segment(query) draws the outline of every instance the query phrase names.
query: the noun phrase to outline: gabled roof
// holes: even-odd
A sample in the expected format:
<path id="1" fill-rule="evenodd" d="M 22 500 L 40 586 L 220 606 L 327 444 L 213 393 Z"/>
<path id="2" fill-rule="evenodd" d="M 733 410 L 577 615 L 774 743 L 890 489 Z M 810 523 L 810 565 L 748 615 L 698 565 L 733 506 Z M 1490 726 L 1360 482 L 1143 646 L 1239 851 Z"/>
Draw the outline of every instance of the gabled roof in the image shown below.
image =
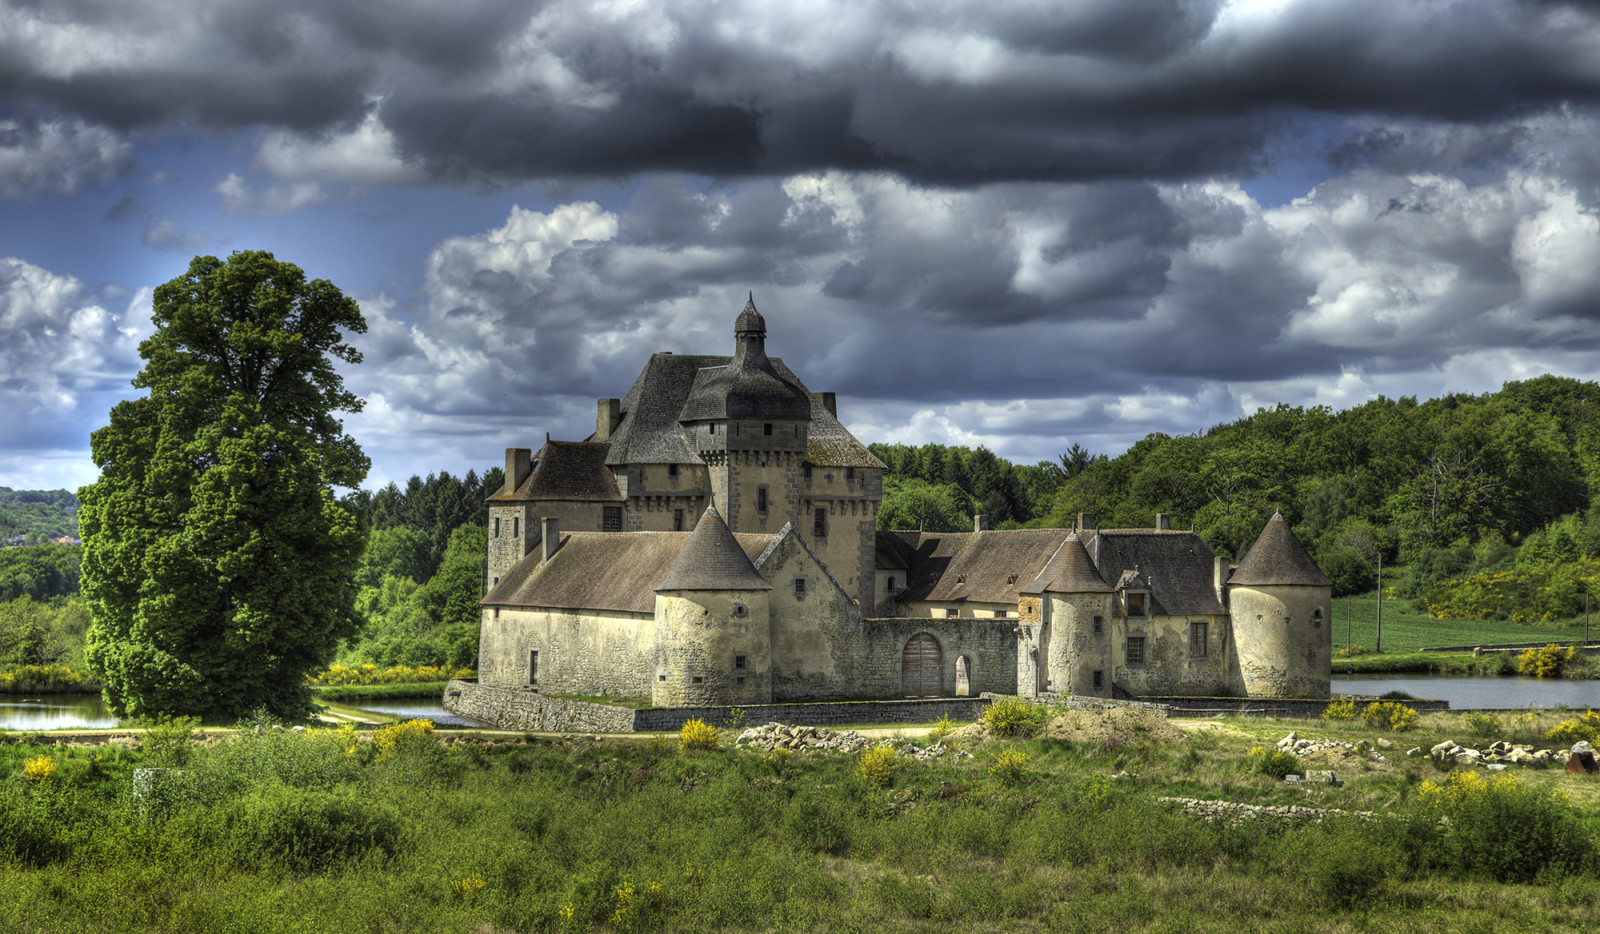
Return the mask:
<path id="1" fill-rule="evenodd" d="M 656 587 L 676 564 L 693 532 L 636 532 L 624 533 L 576 532 L 561 534 L 561 547 L 548 563 L 541 566 L 539 548 L 527 555 L 480 602 L 486 606 L 530 607 L 618 611 L 649 614 L 654 612 Z M 760 555 L 776 537 L 769 534 L 741 534 L 732 536 L 748 562 Z"/>
<path id="2" fill-rule="evenodd" d="M 1331 586 L 1331 582 L 1297 540 L 1281 514 L 1275 512 L 1263 531 L 1229 579 L 1230 584 L 1249 586 L 1295 585 L 1300 586 Z"/>
<path id="3" fill-rule="evenodd" d="M 708 507 L 688 539 L 672 568 L 656 586 L 656 591 L 723 591 L 770 590 L 771 586 L 756 570 L 751 558 L 745 553 L 714 507 Z"/>
<path id="4" fill-rule="evenodd" d="M 488 498 L 491 502 L 549 500 L 600 502 L 622 502 L 624 498 L 606 461 L 609 445 L 605 443 L 548 441 L 537 453 L 529 476 L 514 493 L 506 494 L 503 488 Z"/>
<path id="5" fill-rule="evenodd" d="M 1215 553 L 1192 531 L 1146 529 L 1103 530 L 1092 530 L 1086 546 L 1102 580 L 1111 585 L 1118 584 L 1124 572 L 1138 568 L 1150 584 L 1152 615 L 1225 615 L 1228 611 L 1218 600 L 1214 584 Z"/>
<path id="6" fill-rule="evenodd" d="M 1072 593 L 1107 593 L 1113 590 L 1097 573 L 1082 542 L 1076 532 L 1071 532 L 1034 580 L 1018 591 L 1023 594 L 1039 594 L 1045 592 Z"/>
<path id="7" fill-rule="evenodd" d="M 919 537 L 904 599 L 934 602 L 972 602 L 1011 604 L 1016 602 L 1021 589 L 1035 579 L 1066 538 L 1068 531 L 1059 529 L 1025 529 L 1021 530 L 989 530 L 965 533 L 922 533 Z"/>

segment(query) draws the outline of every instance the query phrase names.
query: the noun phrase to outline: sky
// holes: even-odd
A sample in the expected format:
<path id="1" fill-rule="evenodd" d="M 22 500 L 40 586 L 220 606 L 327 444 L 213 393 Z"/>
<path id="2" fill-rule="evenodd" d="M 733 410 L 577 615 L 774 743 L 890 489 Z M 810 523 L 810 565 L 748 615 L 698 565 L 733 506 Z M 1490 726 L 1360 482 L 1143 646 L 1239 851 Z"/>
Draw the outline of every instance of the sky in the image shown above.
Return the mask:
<path id="1" fill-rule="evenodd" d="M 733 321 L 751 292 L 768 325 L 768 346 L 814 390 L 838 392 L 841 418 L 862 441 L 982 445 L 1018 463 L 1051 459 L 1074 443 L 1112 456 L 1149 433 L 1190 434 L 1277 403 L 1345 409 L 1376 397 L 1488 391 L 1547 372 L 1591 381 L 1600 375 L 1600 8 L 1593 3 L 1498 0 L 1096 0 L 1042 3 L 945 0 L 385 0 L 0 0 L 0 486 L 71 489 L 96 479 L 88 437 L 133 390 L 155 287 L 183 273 L 193 256 L 266 249 L 358 299 L 368 324 L 345 382 L 365 403 L 344 424 L 373 460 L 366 486 L 502 464 L 504 448 L 588 436 L 598 398 L 624 395 L 651 352 L 731 354 Z"/>

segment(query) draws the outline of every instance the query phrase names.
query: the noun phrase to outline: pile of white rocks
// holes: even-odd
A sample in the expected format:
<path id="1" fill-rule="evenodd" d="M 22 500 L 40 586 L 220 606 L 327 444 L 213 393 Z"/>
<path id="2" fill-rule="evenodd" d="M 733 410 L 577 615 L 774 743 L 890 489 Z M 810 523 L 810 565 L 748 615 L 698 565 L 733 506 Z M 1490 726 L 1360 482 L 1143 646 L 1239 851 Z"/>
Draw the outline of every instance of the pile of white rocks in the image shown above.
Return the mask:
<path id="1" fill-rule="evenodd" d="M 1516 765 L 1535 768 L 1546 768 L 1553 762 L 1562 763 L 1568 758 L 1564 752 L 1548 749 L 1536 749 L 1530 746 L 1498 741 L 1480 749 L 1462 746 L 1451 740 L 1446 740 L 1425 751 L 1420 746 L 1408 751 L 1407 756 L 1429 755 L 1442 763 L 1450 763 L 1462 767 L 1484 766 L 1492 770 L 1501 770 L 1509 766 Z"/>
<path id="2" fill-rule="evenodd" d="M 735 741 L 735 746 L 745 746 L 768 751 L 783 749 L 797 751 L 810 749 L 848 753 L 855 753 L 873 745 L 872 741 L 851 730 L 836 732 L 812 726 L 788 726 L 774 721 L 744 730 Z"/>
<path id="3" fill-rule="evenodd" d="M 1297 732 L 1292 731 L 1276 744 L 1278 749 L 1302 757 L 1325 751 L 1345 750 L 1361 755 L 1361 744 L 1328 740 L 1311 740 L 1298 737 Z M 1387 761 L 1385 757 L 1375 749 L 1369 748 L 1365 754 L 1374 761 L 1383 762 Z M 1393 745 L 1389 741 L 1380 739 L 1379 744 L 1385 747 Z"/>
<path id="4" fill-rule="evenodd" d="M 1226 819 L 1230 820 L 1271 818 L 1293 820 L 1300 820 L 1318 823 L 1331 816 L 1353 816 L 1370 820 L 1371 812 L 1353 812 L 1297 806 L 1248 805 L 1242 803 L 1175 797 L 1159 797 L 1158 801 L 1179 804 L 1187 815 L 1207 820 Z"/>

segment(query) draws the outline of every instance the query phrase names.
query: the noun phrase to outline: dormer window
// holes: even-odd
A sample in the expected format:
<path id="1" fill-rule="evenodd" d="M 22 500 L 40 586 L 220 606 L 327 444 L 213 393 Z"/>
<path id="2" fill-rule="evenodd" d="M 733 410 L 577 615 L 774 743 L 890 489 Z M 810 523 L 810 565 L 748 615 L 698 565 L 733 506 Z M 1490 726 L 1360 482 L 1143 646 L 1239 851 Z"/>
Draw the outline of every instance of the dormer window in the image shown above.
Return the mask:
<path id="1" fill-rule="evenodd" d="M 1126 615 L 1132 617 L 1142 617 L 1147 615 L 1147 594 L 1142 592 L 1125 592 Z"/>

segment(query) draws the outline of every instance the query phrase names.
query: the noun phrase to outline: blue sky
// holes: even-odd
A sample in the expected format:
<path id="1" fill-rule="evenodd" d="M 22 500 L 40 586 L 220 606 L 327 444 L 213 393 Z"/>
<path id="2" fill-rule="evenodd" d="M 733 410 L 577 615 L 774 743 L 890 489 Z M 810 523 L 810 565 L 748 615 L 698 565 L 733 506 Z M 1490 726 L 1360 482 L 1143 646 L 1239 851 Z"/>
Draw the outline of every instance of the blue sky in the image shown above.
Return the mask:
<path id="1" fill-rule="evenodd" d="M 1545 372 L 1594 380 L 1600 265 L 1600 157 L 1594 154 L 1600 17 L 1589 4 L 1550 2 L 1208 2 L 1125 0 L 1065 4 L 758 2 L 395 3 L 75 1 L 43 5 L 0 2 L 0 486 L 68 488 L 94 480 L 87 436 L 131 390 L 153 287 L 181 273 L 193 255 L 266 248 L 359 299 L 371 327 L 347 382 L 368 404 L 347 426 L 374 460 L 369 487 L 431 471 L 492 467 L 506 446 L 587 435 L 598 396 L 623 395 L 651 351 L 729 353 L 732 321 L 750 290 L 769 321 L 769 344 L 813 389 L 839 392 L 842 418 L 865 440 L 985 445 L 1015 461 L 1049 459 L 1074 442 L 1111 454 L 1151 432 L 1190 433 L 1274 403 L 1347 407 L 1374 397 L 1485 391 Z"/>

